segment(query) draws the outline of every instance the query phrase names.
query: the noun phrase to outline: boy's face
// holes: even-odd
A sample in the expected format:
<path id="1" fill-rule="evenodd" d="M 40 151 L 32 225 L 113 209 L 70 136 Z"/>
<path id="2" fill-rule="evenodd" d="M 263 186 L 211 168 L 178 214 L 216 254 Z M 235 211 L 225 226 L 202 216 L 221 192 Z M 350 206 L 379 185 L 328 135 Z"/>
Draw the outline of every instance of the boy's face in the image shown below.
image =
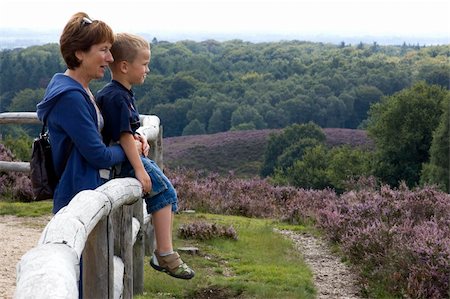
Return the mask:
<path id="1" fill-rule="evenodd" d="M 129 83 L 133 85 L 136 84 L 142 84 L 150 70 L 148 66 L 150 62 L 151 56 L 150 50 L 148 49 L 140 49 L 137 55 L 135 60 L 131 63 L 129 63 L 129 69 L 128 74 L 129 78 Z"/>

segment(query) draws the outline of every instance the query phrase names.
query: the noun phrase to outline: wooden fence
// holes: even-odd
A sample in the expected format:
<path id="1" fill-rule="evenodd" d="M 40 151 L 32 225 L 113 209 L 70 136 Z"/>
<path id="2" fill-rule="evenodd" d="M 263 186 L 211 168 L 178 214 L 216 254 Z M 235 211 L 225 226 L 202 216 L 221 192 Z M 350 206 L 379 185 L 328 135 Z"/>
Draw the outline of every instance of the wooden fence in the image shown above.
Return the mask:
<path id="1" fill-rule="evenodd" d="M 49 222 L 43 232 L 37 246 L 29 251 L 22 257 L 17 266 L 17 282 L 15 298 L 78 298 L 81 292 L 82 298 L 132 298 L 134 294 L 143 293 L 144 256 L 153 253 L 154 241 L 152 227 L 142 199 L 142 187 L 138 180 L 131 178 L 121 178 L 112 180 L 94 190 L 86 190 L 77 194 L 68 205 L 59 211 Z M 151 156 L 162 168 L 162 129 L 156 116 L 141 115 L 142 126 L 138 131 L 148 138 L 151 147 Z M 0 113 L 0 123 L 21 124 L 39 123 L 35 113 L 25 113 Z M 29 162 L 10 162 L 0 161 L 0 171 L 16 171 L 29 172 Z"/>

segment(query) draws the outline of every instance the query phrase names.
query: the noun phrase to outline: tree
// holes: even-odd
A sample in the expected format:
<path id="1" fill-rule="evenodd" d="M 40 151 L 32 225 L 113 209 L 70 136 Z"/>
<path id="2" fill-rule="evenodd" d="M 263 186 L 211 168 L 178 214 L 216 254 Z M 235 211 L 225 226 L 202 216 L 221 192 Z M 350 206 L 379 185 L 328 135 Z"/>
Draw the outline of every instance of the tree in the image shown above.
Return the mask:
<path id="1" fill-rule="evenodd" d="M 299 188 L 312 189 L 324 189 L 330 186 L 330 181 L 327 175 L 327 169 L 329 158 L 329 152 L 325 146 L 326 145 L 319 145 L 317 146 L 307 148 L 301 160 L 297 160 L 292 167 L 288 168 L 286 175 L 290 184 Z"/>
<path id="2" fill-rule="evenodd" d="M 171 101 L 175 101 L 177 99 L 184 98 L 188 98 L 193 92 L 198 84 L 197 80 L 189 75 L 177 74 L 171 81 L 168 96 Z"/>
<path id="3" fill-rule="evenodd" d="M 179 100 L 172 104 L 162 104 L 158 105 L 153 109 L 153 113 L 157 115 L 160 119 L 163 127 L 164 137 L 178 136 L 182 135 L 183 129 L 188 123 L 186 115 L 191 107 L 191 102 L 187 100 Z"/>
<path id="4" fill-rule="evenodd" d="M 267 145 L 264 156 L 264 161 L 260 172 L 261 176 L 265 177 L 273 174 L 275 168 L 279 167 L 278 163 L 278 159 L 290 146 L 299 142 L 300 140 L 308 138 L 317 140 L 319 142 L 325 142 L 326 136 L 320 127 L 311 122 L 306 124 L 296 124 L 286 127 L 282 132 L 277 134 L 275 133 L 269 136 Z"/>
<path id="5" fill-rule="evenodd" d="M 212 134 L 215 133 L 226 131 L 225 126 L 223 114 L 221 109 L 219 108 L 220 109 L 215 109 L 208 122 L 208 133 Z"/>
<path id="6" fill-rule="evenodd" d="M 44 94 L 45 90 L 41 88 L 42 89 L 31 90 L 33 89 L 26 88 L 17 93 L 12 100 L 11 105 L 10 103 L 8 111 L 27 112 L 35 112 L 37 103 L 43 99 Z"/>
<path id="7" fill-rule="evenodd" d="M 241 124 L 246 124 L 253 123 L 255 129 L 263 129 L 267 126 L 262 117 L 256 109 L 248 105 L 242 105 L 244 106 L 240 106 L 232 113 L 231 120 L 231 126 L 236 128 L 237 127 Z"/>
<path id="8" fill-rule="evenodd" d="M 355 99 L 353 105 L 353 114 L 349 117 L 350 121 L 346 124 L 353 128 L 357 128 L 360 123 L 367 118 L 367 113 L 372 103 L 378 102 L 383 95 L 381 91 L 377 87 L 364 85 L 356 87 L 353 91 L 355 95 Z"/>
<path id="9" fill-rule="evenodd" d="M 356 148 L 352 148 L 347 145 L 332 148 L 330 151 L 326 174 L 330 183 L 330 187 L 334 188 L 337 193 L 342 193 L 346 188 L 346 183 L 350 180 L 357 179 L 361 177 L 368 177 L 371 175 L 372 167 L 371 160 L 372 162 L 372 152 L 366 151 Z"/>
<path id="10" fill-rule="evenodd" d="M 190 135 L 201 135 L 206 133 L 204 124 L 202 124 L 199 120 L 195 119 L 194 119 L 184 128 L 182 134 L 183 136 Z"/>
<path id="11" fill-rule="evenodd" d="M 187 117 L 189 121 L 196 119 L 200 121 L 201 123 L 206 124 L 207 124 L 212 115 L 213 112 L 216 104 L 215 100 L 211 100 L 207 98 L 203 97 L 195 96 L 190 99 L 192 104 L 191 108 L 187 114 Z"/>
<path id="12" fill-rule="evenodd" d="M 422 66 L 419 70 L 418 76 L 419 80 L 425 80 L 429 84 L 436 84 L 441 86 L 450 91 L 450 67 L 448 63 L 432 63 L 434 64 L 429 64 Z"/>
<path id="13" fill-rule="evenodd" d="M 6 135 L 4 142 L 3 142 L 6 147 L 11 149 L 15 157 L 18 161 L 29 161 L 31 157 L 31 151 L 33 140 L 34 139 L 30 138 L 26 131 L 21 128 L 16 127 L 11 134 Z"/>
<path id="14" fill-rule="evenodd" d="M 301 160 L 304 154 L 307 149 L 322 144 L 318 139 L 312 138 L 302 138 L 284 150 L 282 154 L 278 157 L 276 163 L 278 168 L 284 171 L 293 165 L 297 160 Z"/>
<path id="15" fill-rule="evenodd" d="M 440 186 L 445 192 L 450 193 L 450 144 L 449 146 L 450 140 L 450 93 L 447 93 L 447 97 L 443 104 L 443 113 L 438 127 L 433 135 L 433 139 L 430 150 L 430 162 L 425 164 L 424 163 L 423 172 L 421 178 L 421 184 L 435 184 Z"/>
<path id="16" fill-rule="evenodd" d="M 338 98 L 334 96 L 330 96 L 332 97 L 328 97 L 326 103 L 327 103 L 326 110 L 325 127 L 330 128 L 339 128 L 344 127 L 345 120 L 347 116 L 347 111 L 346 106 L 343 101 L 342 101 Z"/>
<path id="17" fill-rule="evenodd" d="M 369 113 L 368 134 L 373 139 L 376 146 L 377 166 L 375 173 L 382 181 L 396 187 L 401 180 L 405 181 L 410 188 L 419 182 L 422 164 L 429 162 L 429 151 L 432 139 L 432 135 L 438 124 L 442 113 L 441 104 L 448 92 L 438 86 L 429 86 L 424 82 L 420 82 L 409 88 L 397 93 L 392 96 L 383 98 L 381 102 L 372 106 Z"/>

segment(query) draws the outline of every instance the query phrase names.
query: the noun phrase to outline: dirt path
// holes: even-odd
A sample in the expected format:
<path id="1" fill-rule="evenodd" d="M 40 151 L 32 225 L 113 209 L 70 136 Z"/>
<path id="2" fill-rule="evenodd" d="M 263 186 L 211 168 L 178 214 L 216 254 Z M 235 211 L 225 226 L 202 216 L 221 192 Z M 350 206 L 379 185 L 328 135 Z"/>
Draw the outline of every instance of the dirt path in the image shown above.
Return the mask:
<path id="1" fill-rule="evenodd" d="M 13 298 L 16 284 L 16 266 L 21 257 L 29 250 L 36 245 L 43 230 L 46 224 L 50 220 L 51 216 L 45 217 L 32 218 L 26 217 L 0 216 L 0 269 L 0 298 L 5 299 Z"/>
<path id="2" fill-rule="evenodd" d="M 313 273 L 318 293 L 317 299 L 356 299 L 363 298 L 358 295 L 358 288 L 354 284 L 356 279 L 348 268 L 334 255 L 329 250 L 324 242 L 308 234 L 300 234 L 289 231 L 280 231 L 278 232 L 293 240 L 296 246 L 302 253 L 307 264 L 310 266 Z M 21 257 L 29 250 L 35 246 L 45 226 L 50 219 L 51 216 L 35 218 L 26 218 L 10 216 L 0 216 L 0 242 L 1 246 L 0 265 L 0 299 L 12 299 L 14 294 L 16 283 L 16 266 Z"/>
<path id="3" fill-rule="evenodd" d="M 363 297 L 359 295 L 360 290 L 356 284 L 357 278 L 346 265 L 341 262 L 339 257 L 332 253 L 324 241 L 309 234 L 301 233 L 295 233 L 291 231 L 283 230 L 278 232 L 293 240 L 295 245 L 302 254 L 305 261 L 310 267 L 314 277 L 314 282 L 317 289 L 317 299 L 358 299 Z"/>

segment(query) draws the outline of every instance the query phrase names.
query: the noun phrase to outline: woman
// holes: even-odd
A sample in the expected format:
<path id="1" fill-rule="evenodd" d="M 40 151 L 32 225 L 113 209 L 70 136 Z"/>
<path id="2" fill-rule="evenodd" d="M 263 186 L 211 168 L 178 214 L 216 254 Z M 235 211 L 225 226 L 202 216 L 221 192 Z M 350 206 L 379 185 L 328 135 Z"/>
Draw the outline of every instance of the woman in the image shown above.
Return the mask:
<path id="1" fill-rule="evenodd" d="M 103 183 L 99 171 L 110 167 L 125 160 L 126 157 L 121 147 L 117 145 L 106 147 L 102 140 L 100 132 L 103 125 L 103 119 L 95 103 L 94 97 L 89 88 L 90 80 L 102 78 L 108 66 L 113 60 L 110 50 L 114 37 L 112 29 L 102 21 L 96 20 L 91 20 L 87 14 L 80 12 L 71 17 L 64 29 L 60 38 L 60 50 L 68 69 L 63 73 L 58 73 L 54 75 L 47 88 L 44 98 L 37 106 L 37 114 L 40 120 L 47 123 L 52 146 L 52 151 L 55 169 L 60 178 L 54 194 L 53 214 L 64 208 L 76 194 L 83 190 L 96 188 Z M 142 145 L 136 145 L 141 151 Z"/>

